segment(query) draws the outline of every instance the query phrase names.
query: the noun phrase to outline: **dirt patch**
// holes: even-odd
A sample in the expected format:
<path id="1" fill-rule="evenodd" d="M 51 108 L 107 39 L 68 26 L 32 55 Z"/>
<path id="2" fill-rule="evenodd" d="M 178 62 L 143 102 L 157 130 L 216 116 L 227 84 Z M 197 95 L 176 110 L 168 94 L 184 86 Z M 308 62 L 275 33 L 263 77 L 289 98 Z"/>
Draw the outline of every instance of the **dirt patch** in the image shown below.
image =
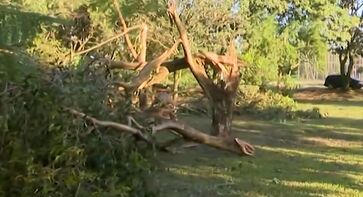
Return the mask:
<path id="1" fill-rule="evenodd" d="M 334 89 L 322 88 L 316 87 L 312 87 L 310 88 L 306 88 L 297 90 L 293 95 L 293 98 L 298 101 L 310 101 L 314 100 L 319 101 L 348 101 L 361 100 L 363 97 L 363 91 L 362 89 L 358 90 L 352 90 L 346 91 Z"/>

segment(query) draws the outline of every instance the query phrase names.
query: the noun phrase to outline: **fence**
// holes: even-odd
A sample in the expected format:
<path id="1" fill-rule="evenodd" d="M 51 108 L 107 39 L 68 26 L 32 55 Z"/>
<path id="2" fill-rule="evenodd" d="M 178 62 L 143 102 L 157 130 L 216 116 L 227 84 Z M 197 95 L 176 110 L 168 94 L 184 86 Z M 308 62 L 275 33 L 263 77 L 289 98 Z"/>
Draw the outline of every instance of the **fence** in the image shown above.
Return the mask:
<path id="1" fill-rule="evenodd" d="M 330 52 L 327 56 L 327 61 L 325 69 L 323 71 L 319 71 L 319 70 L 316 66 L 306 62 L 301 63 L 298 72 L 299 79 L 306 80 L 324 80 L 327 75 L 332 74 L 339 74 L 340 72 L 339 58 L 338 55 L 331 53 Z M 361 80 L 363 80 L 363 58 L 358 56 L 355 60 L 354 66 L 352 72 L 352 77 Z"/>

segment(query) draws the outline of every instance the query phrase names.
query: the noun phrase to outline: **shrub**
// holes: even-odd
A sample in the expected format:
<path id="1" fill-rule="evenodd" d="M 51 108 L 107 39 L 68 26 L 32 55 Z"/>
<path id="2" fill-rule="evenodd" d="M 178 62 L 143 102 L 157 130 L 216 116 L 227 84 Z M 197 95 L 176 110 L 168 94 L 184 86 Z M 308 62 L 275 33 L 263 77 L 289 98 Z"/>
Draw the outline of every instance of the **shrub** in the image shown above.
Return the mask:
<path id="1" fill-rule="evenodd" d="M 145 150 L 138 148 L 129 137 L 108 129 L 98 128 L 61 111 L 62 106 L 74 107 L 101 118 L 106 118 L 110 110 L 105 104 L 103 95 L 107 95 L 107 91 L 99 85 L 102 81 L 91 81 L 89 77 L 77 76 L 77 72 L 70 70 L 63 74 L 63 78 L 52 74 L 51 81 L 42 73 L 27 74 L 26 76 L 15 81 L 1 80 L 0 107 L 0 196 L 146 196 L 150 196 L 154 193 L 147 189 L 147 178 L 153 168 L 148 161 Z M 116 117 L 121 118 L 122 114 L 118 113 Z"/>
<path id="2" fill-rule="evenodd" d="M 251 114 L 265 119 L 274 119 L 281 120 L 301 118 L 321 118 L 322 116 L 318 108 L 314 109 L 305 111 L 297 110 L 297 105 L 295 101 L 291 98 L 283 95 L 277 92 L 270 90 L 260 90 L 260 86 L 247 85 L 243 85 L 240 89 L 239 93 L 236 100 L 237 109 L 239 113 Z"/>

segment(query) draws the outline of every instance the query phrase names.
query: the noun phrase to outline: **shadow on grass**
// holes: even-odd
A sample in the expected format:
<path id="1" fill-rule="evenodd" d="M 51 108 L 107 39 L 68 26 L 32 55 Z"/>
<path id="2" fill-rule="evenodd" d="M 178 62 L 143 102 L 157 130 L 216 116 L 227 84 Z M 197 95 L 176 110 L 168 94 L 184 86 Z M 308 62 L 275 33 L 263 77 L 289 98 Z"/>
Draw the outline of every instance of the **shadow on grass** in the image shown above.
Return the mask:
<path id="1" fill-rule="evenodd" d="M 325 161 L 319 157 L 325 154 L 321 153 L 316 155 L 312 152 L 303 151 L 299 150 L 298 153 L 284 152 L 284 150 L 265 147 L 258 147 L 256 158 L 250 158 L 236 159 L 235 155 L 224 154 L 206 147 L 200 147 L 198 150 L 186 151 L 175 157 L 176 160 L 172 160 L 168 172 L 156 177 L 157 181 L 162 184 L 161 188 L 163 196 L 262 196 L 302 196 L 331 195 L 345 192 L 349 195 L 358 194 L 363 185 L 350 176 L 362 171 L 363 169 L 358 165 L 341 162 Z M 206 151 L 210 154 L 205 155 Z"/>
<path id="2" fill-rule="evenodd" d="M 363 195 L 363 143 L 363 136 L 354 126 L 357 120 L 346 119 L 343 128 L 333 125 L 334 130 L 325 126 L 326 122 L 339 122 L 339 119 L 321 120 L 308 123 L 310 124 L 293 122 L 286 124 L 263 121 L 248 120 L 236 121 L 234 127 L 235 135 L 256 145 L 257 149 L 255 157 L 249 157 L 239 158 L 235 155 L 203 146 L 198 147 L 192 150 L 184 149 L 177 155 L 165 155 L 160 159 L 165 162 L 161 165 L 173 170 L 159 174 L 158 181 L 164 184 L 161 188 L 163 196 L 270 196 L 358 196 Z M 208 128 L 209 120 L 190 117 L 190 120 L 195 119 L 190 123 L 200 128 Z M 176 189 L 181 183 L 183 190 Z"/>
<path id="3" fill-rule="evenodd" d="M 289 121 L 285 123 L 257 120 L 252 121 L 248 120 L 237 121 L 235 125 L 235 129 L 237 132 L 250 133 L 249 137 L 256 138 L 260 139 L 251 139 L 251 141 L 261 141 L 264 143 L 282 143 L 282 141 L 290 141 L 294 144 L 298 143 L 306 137 L 315 137 L 324 138 L 328 140 L 344 140 L 352 142 L 363 142 L 363 120 L 346 118 L 325 118 L 327 119 L 307 120 L 303 122 L 293 121 Z"/>

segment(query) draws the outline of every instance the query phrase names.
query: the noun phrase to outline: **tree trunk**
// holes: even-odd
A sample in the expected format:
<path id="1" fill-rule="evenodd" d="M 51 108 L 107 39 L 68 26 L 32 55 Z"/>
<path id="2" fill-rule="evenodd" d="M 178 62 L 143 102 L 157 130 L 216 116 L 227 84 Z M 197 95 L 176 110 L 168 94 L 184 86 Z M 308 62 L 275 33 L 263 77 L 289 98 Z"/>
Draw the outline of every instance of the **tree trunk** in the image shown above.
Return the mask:
<path id="1" fill-rule="evenodd" d="M 339 55 L 340 71 L 341 76 L 344 76 L 346 72 L 345 73 L 345 68 L 348 56 L 346 54 L 342 54 L 345 52 L 340 52 Z"/>
<path id="2" fill-rule="evenodd" d="M 340 52 L 339 55 L 340 72 L 340 73 L 343 84 L 343 89 L 348 89 L 349 87 L 349 79 L 346 74 L 346 63 L 348 59 L 348 55 L 343 52 Z"/>
<path id="3" fill-rule="evenodd" d="M 346 90 L 348 90 L 350 87 L 350 79 L 354 64 L 354 59 L 353 55 L 349 52 L 349 55 L 347 57 L 349 58 L 349 62 L 347 70 L 342 77 L 343 77 L 344 86 L 342 87 Z M 346 63 L 346 62 L 347 61 L 343 62 Z"/>
<path id="4" fill-rule="evenodd" d="M 175 73 L 174 71 L 173 78 L 173 99 L 175 104 L 177 103 L 178 97 L 178 89 L 181 76 L 181 71 L 176 71 Z"/>
<path id="5" fill-rule="evenodd" d="M 222 98 L 218 100 L 214 100 L 212 104 L 212 129 L 211 134 L 215 136 L 226 137 L 230 135 L 232 124 L 233 115 L 233 111 L 234 105 L 233 106 L 234 96 L 230 94 L 224 94 Z"/>
<path id="6" fill-rule="evenodd" d="M 347 73 L 346 72 L 347 77 L 351 78 L 350 77 L 353 69 L 354 63 L 354 58 L 352 54 L 350 52 L 349 54 L 349 61 Z"/>

